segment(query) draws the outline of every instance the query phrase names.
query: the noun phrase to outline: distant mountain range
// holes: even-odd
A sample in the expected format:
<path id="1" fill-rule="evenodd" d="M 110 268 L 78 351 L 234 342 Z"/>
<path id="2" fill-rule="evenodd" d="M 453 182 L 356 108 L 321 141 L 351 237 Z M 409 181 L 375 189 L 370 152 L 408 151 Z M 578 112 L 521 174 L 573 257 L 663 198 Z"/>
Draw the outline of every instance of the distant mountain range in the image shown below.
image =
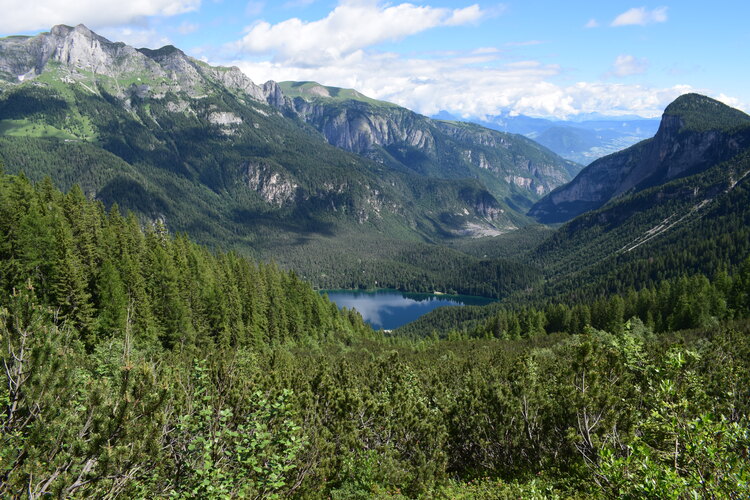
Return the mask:
<path id="1" fill-rule="evenodd" d="M 659 119 L 647 119 L 635 116 L 610 117 L 597 114 L 588 114 L 566 121 L 535 118 L 522 115 L 513 115 L 506 114 L 479 119 L 469 119 L 467 120 L 495 130 L 524 135 L 563 157 L 579 164 L 586 165 L 599 158 L 626 148 L 636 143 L 651 137 L 657 132 Z M 433 117 L 439 119 L 456 120 L 456 116 L 444 111 Z"/>

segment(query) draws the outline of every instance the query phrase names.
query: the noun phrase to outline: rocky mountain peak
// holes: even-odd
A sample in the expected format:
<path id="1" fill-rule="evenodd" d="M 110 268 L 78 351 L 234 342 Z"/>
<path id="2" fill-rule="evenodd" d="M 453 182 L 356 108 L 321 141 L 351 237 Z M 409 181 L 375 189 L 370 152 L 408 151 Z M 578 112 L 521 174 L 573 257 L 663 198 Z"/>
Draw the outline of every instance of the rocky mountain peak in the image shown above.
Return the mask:
<path id="1" fill-rule="evenodd" d="M 50 33 L 53 37 L 62 38 L 69 37 L 72 32 L 88 38 L 92 40 L 97 39 L 110 43 L 109 41 L 93 32 L 83 24 L 79 24 L 74 27 L 60 24 L 52 27 Z"/>
<path id="2" fill-rule="evenodd" d="M 123 65 L 130 66 L 138 63 L 132 59 L 137 59 L 137 51 L 131 47 L 121 43 L 114 43 L 96 34 L 80 23 L 75 29 L 62 25 L 54 26 L 50 34 L 50 42 L 53 46 L 52 59 L 66 65 L 90 71 L 96 74 L 102 74 L 113 77 Z"/>
<path id="3" fill-rule="evenodd" d="M 72 81 L 90 78 L 91 74 L 112 79 L 111 92 L 126 100 L 130 97 L 129 83 L 121 86 L 121 81 L 127 82 L 138 81 L 138 95 L 143 97 L 147 94 L 157 97 L 162 96 L 168 91 L 183 91 L 192 96 L 199 96 L 204 93 L 210 81 L 217 82 L 232 90 L 244 93 L 256 100 L 278 107 L 284 106 L 284 96 L 274 81 L 262 86 L 257 85 L 236 67 L 213 67 L 192 58 L 176 47 L 169 45 L 157 49 L 135 48 L 120 42 L 112 42 L 92 31 L 83 24 L 74 27 L 63 25 L 54 26 L 49 32 L 30 37 L 13 37 L 0 39 L 0 78 L 13 83 L 20 83 L 37 77 L 49 69 L 49 61 L 58 63 L 64 69 L 59 78 Z"/>

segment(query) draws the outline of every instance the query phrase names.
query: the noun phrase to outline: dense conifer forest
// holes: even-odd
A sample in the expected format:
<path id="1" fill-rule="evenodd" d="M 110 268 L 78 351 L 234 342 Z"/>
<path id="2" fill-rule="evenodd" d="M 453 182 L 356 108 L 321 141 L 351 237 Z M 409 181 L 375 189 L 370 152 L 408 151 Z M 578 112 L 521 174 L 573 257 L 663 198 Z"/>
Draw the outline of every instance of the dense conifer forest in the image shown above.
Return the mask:
<path id="1" fill-rule="evenodd" d="M 55 496 L 69 498 L 417 498 L 562 498 L 566 497 L 741 498 L 746 495 L 750 473 L 750 335 L 750 262 L 713 275 L 679 278 L 634 291 L 589 301 L 501 309 L 466 332 L 436 331 L 428 337 L 384 337 L 368 328 L 356 312 L 340 311 L 294 274 L 229 253 L 212 253 L 180 235 L 169 235 L 158 222 L 144 227 L 133 216 L 88 200 L 77 186 L 63 195 L 47 180 L 33 184 L 23 176 L 0 176 L 0 341 L 3 372 L 0 387 L 0 495 L 7 498 Z"/>

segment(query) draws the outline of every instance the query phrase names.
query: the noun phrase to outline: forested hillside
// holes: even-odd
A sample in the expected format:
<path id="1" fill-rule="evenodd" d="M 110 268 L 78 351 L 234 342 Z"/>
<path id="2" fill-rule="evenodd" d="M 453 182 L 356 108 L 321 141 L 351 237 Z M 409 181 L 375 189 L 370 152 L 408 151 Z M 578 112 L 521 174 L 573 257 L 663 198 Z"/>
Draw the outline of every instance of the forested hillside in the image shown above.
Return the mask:
<path id="1" fill-rule="evenodd" d="M 578 174 L 574 180 L 550 193 L 532 207 L 528 214 L 541 222 L 550 223 L 565 222 L 587 211 L 595 210 L 630 194 L 635 194 L 670 181 L 698 173 L 711 167 L 730 160 L 750 147 L 750 116 L 713 99 L 697 94 L 687 94 L 679 97 L 665 109 L 656 135 L 624 150 L 595 161 Z"/>
<path id="2" fill-rule="evenodd" d="M 0 39 L 0 155 L 9 171 L 0 175 L 0 498 L 236 498 L 746 498 L 750 483 L 750 117 L 703 96 L 685 95 L 668 107 L 656 138 L 595 162 L 531 211 L 544 221 L 573 219 L 558 228 L 535 225 L 520 211 L 565 177 L 565 163 L 530 141 L 470 125 L 435 121 L 347 90 L 307 83 L 288 84 L 286 98 L 277 84 L 256 85 L 235 68 L 211 67 L 170 46 L 153 51 L 110 42 L 83 27 L 57 26 L 49 33 Z M 443 308 L 395 332 L 374 332 L 356 311 L 341 310 L 312 287 L 379 288 L 478 294 L 503 299 L 486 307 Z"/>
<path id="3" fill-rule="evenodd" d="M 78 187 L 63 195 L 47 181 L 33 185 L 21 175 L 0 177 L 2 305 L 0 309 L 3 372 L 0 387 L 0 493 L 5 497 L 150 497 L 204 498 L 296 496 L 306 498 L 438 497 L 457 498 L 633 497 L 742 496 L 750 480 L 748 415 L 750 395 L 749 265 L 736 278 L 685 281 L 614 302 L 590 304 L 590 320 L 566 321 L 573 313 L 558 305 L 562 322 L 553 327 L 553 311 L 523 311 L 514 330 L 491 322 L 475 333 L 487 339 L 381 339 L 354 313 L 341 312 L 293 275 L 228 254 L 213 255 L 182 236 L 172 237 L 158 223 L 142 229 L 134 217 L 86 200 Z M 623 311 L 603 322 L 596 315 L 614 310 Z M 647 321 L 621 319 L 644 312 Z"/>
<path id="4" fill-rule="evenodd" d="M 296 270 L 317 285 L 371 287 L 375 281 L 413 291 L 448 289 L 497 296 L 505 295 L 510 284 L 487 285 L 480 275 L 486 267 L 505 269 L 508 263 L 468 259 L 460 276 L 441 273 L 457 259 L 436 245 L 455 239 L 507 232 L 528 223 L 525 210 L 543 194 L 569 179 L 567 161 L 527 139 L 474 126 L 439 123 L 400 107 L 367 99 L 353 91 L 339 92 L 336 99 L 312 103 L 284 94 L 275 81 L 257 85 L 236 68 L 210 66 L 169 45 L 154 51 L 107 40 L 82 25 L 74 27 L 59 25 L 46 34 L 0 38 L 0 156 L 11 173 L 23 172 L 36 182 L 48 175 L 62 190 L 78 183 L 87 196 L 135 213 L 144 224 L 160 220 L 171 232 L 182 232 L 211 248 L 278 262 L 281 267 Z M 377 278 L 370 275 L 352 277 L 352 255 L 357 254 L 357 264 L 408 279 Z M 330 247 L 339 251 L 332 257 L 346 261 L 346 272 L 332 272 L 328 263 Z M 419 247 L 404 264 L 394 261 L 392 247 L 402 256 L 411 244 Z M 441 271 L 420 266 L 420 258 L 429 252 L 427 262 L 443 262 Z M 327 134 L 312 128 L 317 115 L 327 124 Z M 352 141 L 378 149 L 352 147 Z M 372 247 L 366 252 L 362 240 Z"/>
<path id="5" fill-rule="evenodd" d="M 658 148 L 692 160 L 689 166 L 668 155 L 649 172 L 648 155 L 642 158 L 634 150 L 653 152 L 654 146 L 645 143 L 595 162 L 559 193 L 578 194 L 593 176 L 604 175 L 607 166 L 611 179 L 621 180 L 598 191 L 595 186 L 589 186 L 592 197 L 615 190 L 623 191 L 598 209 L 584 212 L 561 226 L 543 240 L 528 240 L 528 246 L 510 258 L 542 273 L 541 279 L 506 295 L 506 303 L 515 308 L 531 305 L 541 309 L 548 303 L 589 304 L 599 299 L 660 286 L 663 282 L 701 275 L 711 278 L 724 274 L 735 275 L 750 253 L 750 145 L 747 141 L 750 117 L 713 100 L 698 95 L 685 95 L 673 102 L 665 112 Z M 458 311 L 440 310 L 433 312 L 406 328 L 411 334 L 428 335 L 433 329 L 469 331 L 496 313 L 499 305 Z M 509 234 L 502 238 L 461 244 L 462 249 L 476 247 L 485 255 L 504 255 L 500 249 L 493 251 L 491 246 L 506 247 Z M 551 204 L 551 198 L 545 198 L 540 204 Z M 725 148 L 725 141 L 732 141 L 732 147 Z"/>

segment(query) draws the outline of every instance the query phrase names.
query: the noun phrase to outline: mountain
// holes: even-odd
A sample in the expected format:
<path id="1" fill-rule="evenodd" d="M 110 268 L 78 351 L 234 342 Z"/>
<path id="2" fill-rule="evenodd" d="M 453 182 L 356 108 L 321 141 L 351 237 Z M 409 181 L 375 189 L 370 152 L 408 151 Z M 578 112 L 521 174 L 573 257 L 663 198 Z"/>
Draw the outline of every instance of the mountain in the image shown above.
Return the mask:
<path id="1" fill-rule="evenodd" d="M 695 94 L 688 94 L 680 97 L 666 108 L 657 133 L 654 138 L 644 141 L 625 150 L 597 160 L 586 168 L 572 181 L 549 194 L 535 204 L 528 213 L 540 222 L 549 223 L 563 222 L 587 211 L 596 209 L 626 194 L 631 194 L 682 177 L 697 173 L 731 158 L 750 146 L 750 117 L 715 100 Z"/>
<path id="2" fill-rule="evenodd" d="M 504 114 L 482 118 L 474 118 L 469 120 L 486 128 L 523 135 L 546 147 L 564 158 L 585 166 L 597 159 L 626 148 L 642 140 L 652 137 L 657 130 L 659 121 L 635 116 L 610 117 L 597 114 L 587 114 L 567 120 L 551 120 L 520 115 Z M 443 111 L 433 117 L 448 120 L 458 120 L 448 112 Z M 580 171 L 580 167 L 568 170 L 573 176 Z"/>
<path id="3" fill-rule="evenodd" d="M 499 200 L 514 210 L 522 210 L 529 200 L 547 193 L 553 188 L 567 181 L 569 169 L 577 170 L 577 165 L 563 160 L 548 150 L 522 136 L 494 131 L 470 123 L 434 120 L 393 104 L 368 98 L 354 90 L 325 86 L 312 82 L 280 82 L 280 86 L 284 94 L 290 98 L 289 111 L 320 131 L 329 143 L 346 150 L 354 152 L 397 170 L 443 179 L 476 178 Z"/>
<path id="4" fill-rule="evenodd" d="M 203 244 L 271 259 L 297 270 L 311 282 L 333 286 L 373 286 L 362 267 L 393 270 L 394 281 L 383 286 L 403 286 L 426 274 L 420 266 L 433 263 L 428 275 L 461 261 L 461 268 L 484 265 L 481 260 L 434 246 L 444 240 L 508 232 L 530 221 L 523 213 L 543 194 L 568 180 L 568 162 L 524 138 L 467 125 L 435 122 L 397 106 L 368 99 L 356 92 L 326 88 L 325 102 L 288 95 L 274 82 L 257 85 L 236 68 L 214 67 L 190 57 L 171 45 L 154 51 L 111 42 L 81 25 L 75 27 L 59 26 L 36 36 L 17 36 L 0 39 L 0 157 L 9 172 L 23 171 L 32 181 L 49 176 L 64 190 L 78 183 L 87 196 L 137 213 L 143 222 L 161 221 L 171 232 L 185 232 Z M 481 283 L 461 284 L 450 279 L 447 288 L 474 292 Z M 331 132 L 326 134 L 314 128 L 316 116 L 322 116 Z"/>
<path id="5" fill-rule="evenodd" d="M 540 233 L 543 242 L 528 240 L 527 251 L 516 258 L 543 272 L 543 279 L 515 292 L 508 300 L 516 305 L 547 304 L 557 301 L 570 305 L 587 303 L 616 294 L 630 297 L 633 291 L 666 286 L 665 282 L 692 276 L 718 277 L 738 274 L 750 254 L 750 117 L 709 98 L 694 94 L 680 97 L 667 107 L 657 137 L 598 161 L 588 167 L 573 181 L 542 200 L 534 208 L 547 207 L 546 215 L 555 215 L 554 209 L 583 208 L 570 204 L 552 205 L 549 200 L 559 193 L 565 193 L 573 186 L 587 186 L 582 191 L 592 197 L 600 193 L 602 201 L 563 224 L 551 234 Z M 440 310 L 424 316 L 401 331 L 426 335 L 436 328 L 471 328 L 496 313 L 500 305 L 458 311 Z M 507 245 L 510 235 L 476 242 L 476 251 L 489 252 L 492 245 Z M 631 308 L 627 314 L 634 315 L 637 311 Z"/>
<path id="6" fill-rule="evenodd" d="M 546 295 L 622 293 L 630 287 L 637 289 L 666 279 L 700 272 L 711 276 L 723 269 L 731 270 L 750 254 L 750 116 L 705 96 L 690 94 L 679 97 L 665 109 L 659 131 L 654 138 L 593 163 L 578 175 L 570 184 L 555 191 L 536 204 L 530 213 L 545 221 L 558 221 L 577 215 L 530 254 L 529 259 L 546 270 Z"/>

